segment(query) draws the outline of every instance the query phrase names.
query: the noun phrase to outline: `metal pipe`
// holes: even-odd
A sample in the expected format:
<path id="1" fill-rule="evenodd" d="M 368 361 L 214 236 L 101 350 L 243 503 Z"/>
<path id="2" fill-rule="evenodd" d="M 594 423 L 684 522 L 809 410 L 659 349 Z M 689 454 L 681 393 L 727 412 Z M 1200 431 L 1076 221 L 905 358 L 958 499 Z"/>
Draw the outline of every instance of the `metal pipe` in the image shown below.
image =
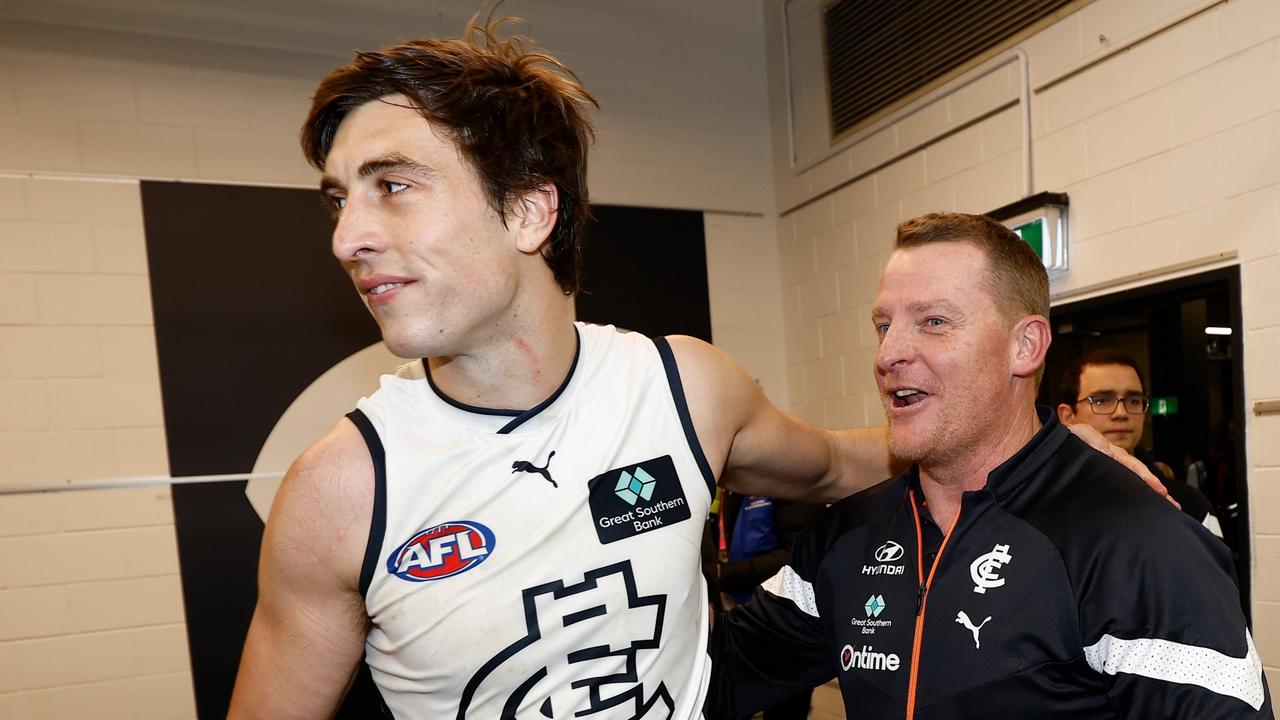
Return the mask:
<path id="1" fill-rule="evenodd" d="M 37 493 L 90 490 L 127 489 L 149 487 L 165 487 L 175 485 L 201 483 L 242 481 L 258 479 L 279 479 L 284 477 L 285 472 L 251 472 L 247 473 L 219 474 L 174 477 L 166 475 L 138 476 L 84 480 L 66 480 L 42 483 L 16 484 L 0 484 L 0 496 Z"/>

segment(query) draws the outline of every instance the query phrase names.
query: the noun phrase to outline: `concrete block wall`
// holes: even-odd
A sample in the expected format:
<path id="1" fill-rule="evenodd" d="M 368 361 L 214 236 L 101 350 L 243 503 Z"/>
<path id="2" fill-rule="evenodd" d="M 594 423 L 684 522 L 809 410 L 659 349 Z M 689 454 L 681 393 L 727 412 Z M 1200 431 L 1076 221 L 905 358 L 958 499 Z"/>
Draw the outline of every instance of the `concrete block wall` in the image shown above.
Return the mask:
<path id="1" fill-rule="evenodd" d="M 1052 286 L 1057 294 L 1232 251 L 1242 272 L 1246 404 L 1280 397 L 1280 143 L 1280 3 L 1270 0 L 1188 3 L 1097 0 L 1025 40 L 1033 88 L 1033 191 L 1066 191 L 1071 197 L 1071 271 Z M 932 210 L 985 212 L 1022 197 L 1021 133 L 1017 106 L 989 114 L 1016 97 L 1016 73 L 998 73 L 808 168 L 793 171 L 786 156 L 786 99 L 782 92 L 780 3 L 770 0 L 766 7 L 779 220 L 778 233 L 787 359 L 786 378 L 793 409 L 808 420 L 834 427 L 884 422 L 871 378 L 875 343 L 867 312 L 898 221 Z M 1274 687 L 1280 674 L 1280 495 L 1280 418 L 1247 416 L 1246 429 L 1254 551 L 1254 636 Z M 1104 56 L 1109 48 L 1154 29 L 1156 34 L 1124 51 Z"/>
<path id="2" fill-rule="evenodd" d="M 0 212 L 0 293 L 12 293 L 11 313 L 0 319 L 0 449 L 0 484 L 12 486 L 112 477 L 168 474 L 138 184 L 126 181 L 13 177 L 0 178 L 7 204 Z M 194 714 L 175 536 L 168 488 L 0 495 L 0 718 L 110 717 L 192 718 Z"/>
<path id="3" fill-rule="evenodd" d="M 143 178 L 315 187 L 317 177 L 297 150 L 297 132 L 318 78 L 346 59 L 6 20 L 0 24 L 0 486 L 168 474 L 138 181 Z M 0 495 L 0 718 L 189 718 L 195 715 L 170 500 L 167 488 Z M 654 34 L 633 26 L 620 42 L 576 49 L 567 38 L 540 40 L 569 59 L 604 105 L 591 179 L 594 200 L 605 203 L 716 210 L 705 220 L 714 335 L 781 405 L 788 401 L 780 336 L 782 319 L 768 154 L 767 121 L 760 18 L 746 13 L 717 48 L 704 33 L 658 62 L 650 59 Z M 671 74 L 688 64 L 726 78 L 719 92 L 708 92 L 701 77 Z"/>

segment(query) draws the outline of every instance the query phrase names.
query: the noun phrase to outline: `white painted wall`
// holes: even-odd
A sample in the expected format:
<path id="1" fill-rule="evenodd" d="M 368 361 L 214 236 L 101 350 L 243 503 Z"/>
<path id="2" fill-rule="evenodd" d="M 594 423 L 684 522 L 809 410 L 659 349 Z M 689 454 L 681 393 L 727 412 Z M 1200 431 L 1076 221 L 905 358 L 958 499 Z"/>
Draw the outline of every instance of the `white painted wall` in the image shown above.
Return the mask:
<path id="1" fill-rule="evenodd" d="M 343 58 L 7 20 L 0 22 L 0 485 L 168 473 L 137 179 L 158 178 L 314 187 L 317 177 L 301 158 L 296 137 L 315 83 Z M 718 344 L 740 360 L 780 405 L 787 402 L 781 325 L 761 17 L 724 0 L 706 4 L 699 22 L 666 23 L 630 3 L 561 9 L 558 15 L 533 17 L 538 40 L 573 66 L 603 105 L 590 179 L 595 202 L 713 210 L 706 222 L 713 328 Z M 0 496 L 0 718 L 186 718 L 195 716 L 168 490 L 110 490 Z"/>
<path id="2" fill-rule="evenodd" d="M 1164 25 L 1197 3 L 1184 0 L 1097 0 L 1026 40 L 1033 86 L 1042 86 L 1094 58 L 1098 61 L 1037 92 L 1032 99 L 1034 190 L 1066 191 L 1071 196 L 1072 270 L 1052 287 L 1056 294 L 1228 251 L 1237 252 L 1243 287 L 1246 405 L 1280 396 L 1280 4 L 1273 0 L 1233 0 L 1216 3 L 1127 50 L 1102 58 L 1104 53 L 1133 36 Z M 1023 196 L 1018 109 L 1010 108 L 970 123 L 1016 97 L 1016 72 L 1002 71 L 802 171 L 793 173 L 787 158 L 786 101 L 783 90 L 781 0 L 767 0 L 765 7 L 779 228 L 788 386 L 793 410 L 810 421 L 834 427 L 883 423 L 871 373 L 875 342 L 867 315 L 877 278 L 892 245 L 896 222 L 932 210 L 986 212 Z M 1246 430 L 1255 564 L 1253 598 L 1256 642 L 1274 686 L 1280 666 L 1280 424 L 1280 418 L 1248 416 Z"/>

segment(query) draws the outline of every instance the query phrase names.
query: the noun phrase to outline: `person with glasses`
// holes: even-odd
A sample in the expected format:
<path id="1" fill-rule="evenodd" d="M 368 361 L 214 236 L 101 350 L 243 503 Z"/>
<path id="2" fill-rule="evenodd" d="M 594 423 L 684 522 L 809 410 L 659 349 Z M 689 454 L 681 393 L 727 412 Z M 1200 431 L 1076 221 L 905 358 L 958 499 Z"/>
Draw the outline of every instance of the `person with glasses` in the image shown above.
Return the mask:
<path id="1" fill-rule="evenodd" d="M 1112 349 L 1102 349 L 1093 352 L 1069 366 L 1061 379 L 1060 392 L 1061 401 L 1057 408 L 1058 419 L 1065 425 L 1088 424 L 1114 443 L 1142 460 L 1163 483 L 1181 508 L 1217 536 L 1222 537 L 1221 526 L 1207 498 L 1193 487 L 1177 479 L 1168 466 L 1155 460 L 1151 453 L 1139 447 L 1150 403 L 1137 362 L 1132 357 Z"/>

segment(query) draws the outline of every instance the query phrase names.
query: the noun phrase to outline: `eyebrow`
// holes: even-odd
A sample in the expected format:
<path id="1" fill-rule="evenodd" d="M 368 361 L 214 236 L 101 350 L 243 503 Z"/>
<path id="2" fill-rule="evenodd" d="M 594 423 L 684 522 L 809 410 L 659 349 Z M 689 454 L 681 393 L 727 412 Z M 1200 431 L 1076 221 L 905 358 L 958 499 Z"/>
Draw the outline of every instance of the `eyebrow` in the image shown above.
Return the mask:
<path id="1" fill-rule="evenodd" d="M 385 172 L 404 172 L 427 176 L 434 175 L 435 171 L 430 167 L 400 153 L 393 152 L 388 154 L 370 159 L 361 164 L 357 171 L 357 177 L 366 178 Z M 329 175 L 324 175 L 320 184 L 320 192 L 325 195 L 331 191 L 344 189 L 344 185 L 337 179 Z"/>
<path id="2" fill-rule="evenodd" d="M 931 299 L 933 300 L 915 301 L 909 304 L 908 309 L 914 312 L 940 311 L 948 314 L 961 316 L 964 314 L 958 306 L 946 300 L 940 299 Z"/>
<path id="3" fill-rule="evenodd" d="M 949 301 L 941 299 L 914 301 L 908 304 L 907 309 L 910 313 L 919 314 L 931 311 L 938 311 L 955 316 L 963 317 L 964 313 L 959 307 Z M 878 316 L 884 316 L 888 314 L 883 308 L 877 305 L 872 308 L 871 315 L 874 318 Z"/>

